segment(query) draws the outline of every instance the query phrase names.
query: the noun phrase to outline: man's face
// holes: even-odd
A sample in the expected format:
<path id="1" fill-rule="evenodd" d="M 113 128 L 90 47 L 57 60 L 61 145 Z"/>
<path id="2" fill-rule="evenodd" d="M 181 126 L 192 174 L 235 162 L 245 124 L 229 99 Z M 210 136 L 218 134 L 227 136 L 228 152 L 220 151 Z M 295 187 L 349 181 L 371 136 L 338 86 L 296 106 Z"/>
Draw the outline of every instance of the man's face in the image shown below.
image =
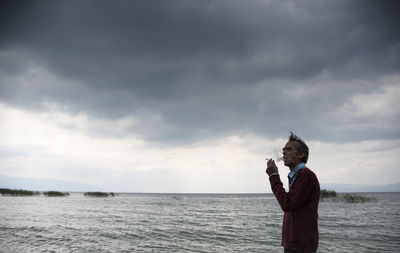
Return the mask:
<path id="1" fill-rule="evenodd" d="M 288 168 L 293 169 L 297 164 L 301 163 L 301 161 L 304 155 L 304 153 L 300 154 L 297 154 L 297 150 L 299 143 L 295 141 L 289 141 L 285 146 L 283 149 L 283 157 L 284 165 L 290 167 Z"/>

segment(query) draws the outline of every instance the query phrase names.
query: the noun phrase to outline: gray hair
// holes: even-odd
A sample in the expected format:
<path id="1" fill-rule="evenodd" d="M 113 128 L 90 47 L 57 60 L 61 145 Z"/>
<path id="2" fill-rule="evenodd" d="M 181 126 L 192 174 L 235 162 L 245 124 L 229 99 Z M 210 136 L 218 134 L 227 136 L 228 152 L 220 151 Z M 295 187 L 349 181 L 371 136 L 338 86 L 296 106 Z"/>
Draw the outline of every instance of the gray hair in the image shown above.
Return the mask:
<path id="1" fill-rule="evenodd" d="M 289 137 L 289 141 L 295 141 L 299 144 L 297 150 L 297 154 L 301 154 L 303 153 L 305 154 L 303 158 L 302 157 L 302 162 L 307 163 L 309 154 L 309 149 L 308 147 L 303 140 L 292 132 L 289 132 L 292 134 Z"/>

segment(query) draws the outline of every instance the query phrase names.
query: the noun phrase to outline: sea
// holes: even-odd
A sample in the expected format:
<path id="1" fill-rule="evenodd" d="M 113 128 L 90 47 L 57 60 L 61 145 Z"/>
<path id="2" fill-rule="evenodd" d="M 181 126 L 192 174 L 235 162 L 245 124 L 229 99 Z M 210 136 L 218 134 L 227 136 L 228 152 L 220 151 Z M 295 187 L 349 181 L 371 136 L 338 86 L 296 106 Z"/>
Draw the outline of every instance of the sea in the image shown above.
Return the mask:
<path id="1" fill-rule="evenodd" d="M 101 198 L 87 197 L 80 193 L 70 193 L 70 197 L 46 197 L 42 195 L 26 197 L 8 196 L 0 196 L 0 252 L 175 252 L 283 252 L 281 245 L 281 227 L 283 214 L 273 194 L 118 194 L 114 197 Z M 319 207 L 319 232 L 320 240 L 318 252 L 352 252 L 400 252 L 400 193 L 360 193 L 360 195 L 377 199 L 367 203 L 347 203 L 340 201 L 321 201 Z"/>

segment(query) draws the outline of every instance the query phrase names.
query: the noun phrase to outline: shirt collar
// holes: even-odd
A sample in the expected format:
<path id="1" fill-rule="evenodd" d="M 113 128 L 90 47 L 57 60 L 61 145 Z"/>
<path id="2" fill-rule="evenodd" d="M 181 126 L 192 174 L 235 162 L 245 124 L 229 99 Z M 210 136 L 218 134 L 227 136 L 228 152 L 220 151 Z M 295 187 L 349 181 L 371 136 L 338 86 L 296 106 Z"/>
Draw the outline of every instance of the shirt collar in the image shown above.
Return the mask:
<path id="1" fill-rule="evenodd" d="M 305 164 L 306 163 L 301 162 L 303 163 L 300 163 L 297 165 L 296 166 L 293 170 L 290 171 L 288 175 L 289 179 L 292 179 L 297 173 L 297 172 L 306 167 Z"/>

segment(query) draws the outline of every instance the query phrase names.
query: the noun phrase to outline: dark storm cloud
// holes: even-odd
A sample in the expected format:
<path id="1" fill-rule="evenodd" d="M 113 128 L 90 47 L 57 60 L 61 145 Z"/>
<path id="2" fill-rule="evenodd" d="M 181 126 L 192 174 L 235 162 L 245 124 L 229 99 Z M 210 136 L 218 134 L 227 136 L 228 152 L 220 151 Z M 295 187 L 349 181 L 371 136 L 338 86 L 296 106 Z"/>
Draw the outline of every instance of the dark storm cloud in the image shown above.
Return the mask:
<path id="1" fill-rule="evenodd" d="M 299 129 L 307 136 L 322 136 L 326 139 L 351 139 L 352 133 L 328 132 L 337 121 L 327 116 L 330 111 L 338 109 L 355 94 L 379 91 L 380 87 L 373 80 L 396 74 L 400 68 L 400 44 L 396 1 L 96 1 L 27 1 L 29 2 L 2 2 L 0 53 L 1 75 L 0 97 L 3 102 L 28 108 L 38 108 L 45 101 L 67 106 L 71 112 L 84 112 L 94 117 L 113 119 L 130 115 L 140 118 L 142 122 L 129 129 L 155 141 L 172 141 L 204 138 L 217 135 L 253 132 L 269 136 L 286 135 L 288 130 Z M 46 79 L 22 85 L 14 79 L 30 71 L 33 67 L 47 69 L 59 82 Z M 377 132 L 368 129 L 359 134 L 368 133 L 369 138 L 400 136 L 397 130 Z M 294 89 L 305 96 L 287 97 L 287 92 Z"/>

